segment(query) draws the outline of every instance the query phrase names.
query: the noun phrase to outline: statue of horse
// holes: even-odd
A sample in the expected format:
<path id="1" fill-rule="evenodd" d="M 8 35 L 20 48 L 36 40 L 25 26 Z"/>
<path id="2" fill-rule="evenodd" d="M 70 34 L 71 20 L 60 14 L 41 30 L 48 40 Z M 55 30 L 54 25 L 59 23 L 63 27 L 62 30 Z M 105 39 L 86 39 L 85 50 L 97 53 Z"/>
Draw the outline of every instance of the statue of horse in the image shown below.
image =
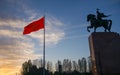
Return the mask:
<path id="1" fill-rule="evenodd" d="M 93 14 L 89 14 L 88 16 L 87 14 L 87 21 L 89 22 L 90 20 L 90 26 L 87 26 L 87 31 L 90 32 L 89 28 L 93 28 L 94 26 L 94 31 L 95 33 L 97 28 L 102 26 L 102 28 L 103 26 L 105 30 L 103 31 L 107 32 L 108 29 L 108 32 L 112 32 L 109 30 L 111 30 L 112 22 L 112 20 L 99 20 L 95 18 L 97 17 Z"/>

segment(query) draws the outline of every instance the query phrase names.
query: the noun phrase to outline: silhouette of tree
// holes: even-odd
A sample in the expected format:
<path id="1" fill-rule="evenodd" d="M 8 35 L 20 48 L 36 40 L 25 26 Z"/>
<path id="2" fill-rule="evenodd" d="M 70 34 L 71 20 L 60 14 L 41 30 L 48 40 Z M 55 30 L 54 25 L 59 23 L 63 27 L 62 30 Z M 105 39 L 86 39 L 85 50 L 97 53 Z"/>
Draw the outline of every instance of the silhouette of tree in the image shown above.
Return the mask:
<path id="1" fill-rule="evenodd" d="M 38 70 L 36 66 L 37 65 L 32 65 L 31 69 L 30 67 L 29 75 L 37 75 Z"/>
<path id="2" fill-rule="evenodd" d="M 81 72 L 82 63 L 80 59 L 78 61 L 78 71 Z"/>
<path id="3" fill-rule="evenodd" d="M 78 63 L 75 61 L 70 62 L 72 61 L 68 59 L 64 59 L 62 63 L 59 59 L 58 61 L 55 65 L 55 68 L 56 70 L 53 74 L 52 72 L 53 66 L 51 61 L 48 61 L 46 64 L 47 71 L 45 68 L 45 75 L 92 75 L 92 72 L 86 72 L 86 69 L 88 61 L 85 60 L 87 59 L 83 57 L 81 60 L 79 58 Z M 27 60 L 29 61 L 24 62 L 22 65 L 21 75 L 43 75 L 43 66 L 42 68 L 43 64 L 42 66 L 42 60 L 37 60 L 33 61 L 33 62 L 32 64 L 31 60 Z M 38 67 L 39 64 L 40 67 Z"/>
<path id="4" fill-rule="evenodd" d="M 32 66 L 31 60 L 27 60 L 29 61 L 23 63 L 22 66 L 22 70 L 21 74 L 24 75 L 29 75 L 30 70 Z"/>
<path id="5" fill-rule="evenodd" d="M 88 62 L 88 72 L 91 73 L 92 73 L 92 67 L 91 56 L 89 56 L 88 59 L 87 64 Z"/>
<path id="6" fill-rule="evenodd" d="M 58 73 L 59 70 L 58 67 L 58 63 L 56 63 L 55 65 L 55 69 Z"/>
<path id="7" fill-rule="evenodd" d="M 70 59 L 68 62 L 68 71 L 71 72 L 72 70 L 72 64 Z"/>
<path id="8" fill-rule="evenodd" d="M 66 72 L 70 72 L 70 71 L 72 67 L 71 68 L 71 63 L 69 62 L 72 62 L 68 60 L 70 59 L 64 59 L 63 62 L 63 71 Z"/>
<path id="9" fill-rule="evenodd" d="M 55 65 L 56 75 L 57 73 L 58 72 L 62 72 L 62 63 L 59 59 Z"/>
<path id="10" fill-rule="evenodd" d="M 51 72 L 53 67 L 52 66 L 52 62 L 48 61 L 47 64 L 47 70 Z"/>
<path id="11" fill-rule="evenodd" d="M 64 59 L 63 62 L 63 68 L 62 66 L 63 72 L 66 72 L 67 64 L 66 66 L 67 59 Z"/>
<path id="12" fill-rule="evenodd" d="M 83 57 L 81 61 L 82 65 L 82 67 L 81 68 L 83 73 L 86 73 L 87 65 L 86 58 Z"/>
<path id="13" fill-rule="evenodd" d="M 76 61 L 72 61 L 73 67 L 73 71 L 78 71 L 78 65 Z"/>

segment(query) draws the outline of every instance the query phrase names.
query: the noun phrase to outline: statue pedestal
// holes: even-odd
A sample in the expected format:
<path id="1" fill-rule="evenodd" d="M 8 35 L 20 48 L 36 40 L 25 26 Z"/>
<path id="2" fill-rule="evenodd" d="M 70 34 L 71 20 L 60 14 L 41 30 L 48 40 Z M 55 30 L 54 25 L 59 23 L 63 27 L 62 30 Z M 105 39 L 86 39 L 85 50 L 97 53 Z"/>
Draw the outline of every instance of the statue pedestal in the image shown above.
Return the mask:
<path id="1" fill-rule="evenodd" d="M 89 36 L 89 38 L 90 52 L 92 64 L 92 67 L 93 75 L 120 75 L 120 35 L 118 33 L 110 32 L 95 32 L 93 33 Z"/>

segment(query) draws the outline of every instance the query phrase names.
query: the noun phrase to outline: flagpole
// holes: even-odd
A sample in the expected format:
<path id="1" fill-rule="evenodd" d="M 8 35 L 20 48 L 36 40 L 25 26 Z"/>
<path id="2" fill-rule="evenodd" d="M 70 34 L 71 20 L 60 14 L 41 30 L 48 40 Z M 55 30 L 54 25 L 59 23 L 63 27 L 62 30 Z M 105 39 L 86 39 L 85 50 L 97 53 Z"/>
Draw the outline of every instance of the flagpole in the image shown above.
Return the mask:
<path id="1" fill-rule="evenodd" d="M 43 75 L 45 75 L 45 15 L 44 17 L 44 25 L 43 38 Z"/>

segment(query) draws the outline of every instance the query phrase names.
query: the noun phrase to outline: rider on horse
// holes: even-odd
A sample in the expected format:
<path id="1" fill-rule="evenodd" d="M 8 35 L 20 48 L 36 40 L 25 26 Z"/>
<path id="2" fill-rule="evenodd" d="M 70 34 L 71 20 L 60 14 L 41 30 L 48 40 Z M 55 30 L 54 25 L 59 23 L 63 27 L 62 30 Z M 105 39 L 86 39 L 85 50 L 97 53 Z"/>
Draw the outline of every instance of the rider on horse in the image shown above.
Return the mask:
<path id="1" fill-rule="evenodd" d="M 100 21 L 101 21 L 103 17 L 107 17 L 111 15 L 106 16 L 106 15 L 103 14 L 105 13 L 100 13 L 98 7 L 96 12 L 97 14 L 97 20 Z"/>
<path id="2" fill-rule="evenodd" d="M 97 14 L 98 15 L 91 14 L 87 15 L 87 21 L 90 21 L 90 26 L 87 27 L 88 32 L 90 32 L 89 28 L 93 28 L 94 26 L 94 32 L 96 32 L 96 28 L 101 27 L 101 26 L 104 27 L 105 31 L 104 29 L 105 33 L 107 29 L 109 32 L 110 32 L 112 24 L 112 20 L 108 20 L 102 19 L 102 18 L 110 16 L 111 15 L 104 15 L 104 13 L 99 12 L 99 10 L 98 8 L 96 12 Z"/>

